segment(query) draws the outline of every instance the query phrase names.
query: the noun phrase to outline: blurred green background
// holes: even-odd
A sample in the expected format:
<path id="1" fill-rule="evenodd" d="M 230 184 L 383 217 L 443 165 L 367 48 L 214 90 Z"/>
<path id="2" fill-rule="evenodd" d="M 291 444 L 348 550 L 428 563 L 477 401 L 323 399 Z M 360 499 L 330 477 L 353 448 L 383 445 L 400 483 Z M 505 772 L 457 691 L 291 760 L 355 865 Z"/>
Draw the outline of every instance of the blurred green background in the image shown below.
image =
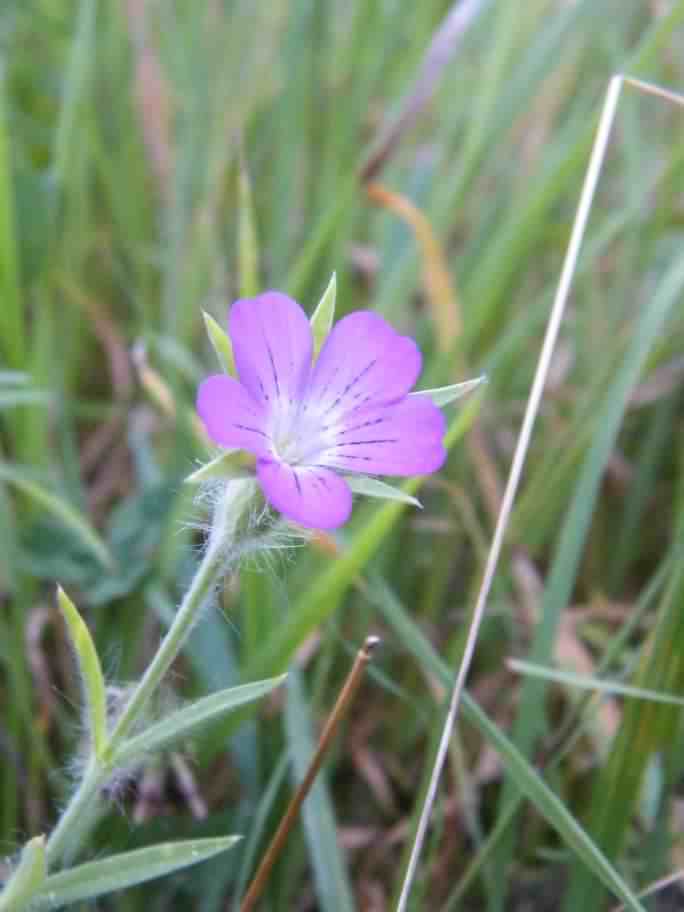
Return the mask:
<path id="1" fill-rule="evenodd" d="M 135 680 L 151 654 L 196 560 L 202 509 L 181 482 L 205 454 L 193 430 L 192 406 L 198 380 L 217 368 L 203 328 L 203 308 L 223 324 L 229 302 L 247 288 L 280 287 L 312 310 L 336 269 L 339 313 L 372 307 L 419 340 L 426 361 L 421 385 L 436 386 L 488 372 L 486 394 L 460 408 L 449 467 L 421 487 L 422 512 L 366 501 L 334 542 L 322 538 L 233 579 L 198 629 L 169 686 L 169 702 L 291 667 L 290 683 L 280 697 L 149 764 L 117 801 L 89 849 L 93 855 L 191 835 L 245 834 L 241 846 L 215 861 L 97 903 L 102 910 L 234 909 L 354 656 L 368 632 L 385 643 L 274 875 L 263 909 L 389 910 L 397 895 L 426 775 L 441 727 L 444 695 L 462 647 L 608 80 L 618 71 L 680 89 L 684 75 L 684 3 L 637 0 L 420 1 L 336 0 L 3 0 L 0 19 L 0 853 L 10 856 L 27 837 L 49 829 L 68 791 L 80 736 L 78 680 L 54 600 L 55 581 L 67 587 L 88 620 L 112 682 Z M 606 882 L 619 875 L 634 893 L 683 868 L 684 728 L 678 706 L 653 699 L 684 690 L 684 491 L 681 484 L 684 353 L 684 108 L 625 89 L 519 496 L 469 682 L 471 699 L 454 738 L 411 909 L 607 909 Z M 571 679 L 542 679 L 510 669 L 510 656 L 593 678 L 587 691 Z M 684 897 L 675 884 L 642 901 L 647 909 L 682 908 Z M 115 570 L 106 569 L 93 551 L 93 528 L 115 556 Z M 616 683 L 642 688 L 639 700 L 614 693 Z M 258 262 L 249 261 L 249 230 L 257 232 Z"/>

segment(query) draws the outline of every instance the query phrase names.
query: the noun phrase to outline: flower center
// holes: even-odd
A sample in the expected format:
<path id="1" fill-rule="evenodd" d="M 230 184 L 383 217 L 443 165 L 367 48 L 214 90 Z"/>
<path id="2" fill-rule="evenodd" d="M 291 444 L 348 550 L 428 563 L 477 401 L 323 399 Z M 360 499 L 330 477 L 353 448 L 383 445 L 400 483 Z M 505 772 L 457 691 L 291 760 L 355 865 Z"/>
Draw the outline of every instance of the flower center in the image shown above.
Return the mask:
<path id="1" fill-rule="evenodd" d="M 273 416 L 270 432 L 274 456 L 279 460 L 291 466 L 304 465 L 317 462 L 317 457 L 328 445 L 327 435 L 320 415 L 309 413 L 306 408 L 297 408 L 290 406 L 277 411 Z"/>

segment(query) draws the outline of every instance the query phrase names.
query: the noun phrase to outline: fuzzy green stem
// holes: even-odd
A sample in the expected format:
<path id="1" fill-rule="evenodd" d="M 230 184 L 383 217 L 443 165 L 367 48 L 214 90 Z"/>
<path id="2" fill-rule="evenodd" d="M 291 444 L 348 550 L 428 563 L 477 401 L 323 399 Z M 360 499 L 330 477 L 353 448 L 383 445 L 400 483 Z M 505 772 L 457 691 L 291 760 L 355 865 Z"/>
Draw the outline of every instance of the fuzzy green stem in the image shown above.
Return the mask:
<path id="1" fill-rule="evenodd" d="M 164 676 L 182 649 L 208 597 L 211 593 L 219 576 L 235 559 L 234 544 L 236 527 L 253 495 L 253 481 L 237 480 L 227 484 L 225 495 L 217 506 L 206 552 L 179 609 L 154 658 L 146 670 L 119 718 L 110 737 L 107 752 L 108 758 L 115 758 L 116 751 L 137 721 Z"/>
<path id="2" fill-rule="evenodd" d="M 237 560 L 236 535 L 239 524 L 253 497 L 254 485 L 253 480 L 236 480 L 229 483 L 216 509 L 206 551 L 172 624 L 161 642 L 158 650 L 119 717 L 108 740 L 102 763 L 91 757 L 83 778 L 46 845 L 48 865 L 62 858 L 67 850 L 73 854 L 88 829 L 81 822 L 92 819 L 91 806 L 116 767 L 117 751 L 139 719 L 162 679 L 182 649 L 220 575 Z"/>

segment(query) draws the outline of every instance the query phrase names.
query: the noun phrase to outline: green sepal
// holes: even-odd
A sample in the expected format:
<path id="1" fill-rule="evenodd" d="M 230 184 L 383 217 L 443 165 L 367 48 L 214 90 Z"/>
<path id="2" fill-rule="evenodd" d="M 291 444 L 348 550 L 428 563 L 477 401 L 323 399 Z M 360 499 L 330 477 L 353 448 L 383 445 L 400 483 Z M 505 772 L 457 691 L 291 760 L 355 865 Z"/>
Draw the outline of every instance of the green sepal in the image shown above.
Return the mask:
<path id="1" fill-rule="evenodd" d="M 72 602 L 61 587 L 58 587 L 58 600 L 60 609 L 65 619 L 76 656 L 83 687 L 89 730 L 96 756 L 101 759 L 105 754 L 107 742 L 106 687 L 98 655 L 88 628 Z"/>
<path id="2" fill-rule="evenodd" d="M 234 376 L 236 372 L 232 344 L 229 335 L 222 329 L 214 318 L 203 310 L 203 316 L 208 335 L 223 371 Z"/>
<path id="3" fill-rule="evenodd" d="M 324 342 L 331 330 L 334 318 L 336 298 L 336 273 L 333 272 L 330 281 L 313 314 L 310 321 L 313 335 L 313 356 L 317 356 Z"/>
<path id="4" fill-rule="evenodd" d="M 408 394 L 411 396 L 418 396 L 429 397 L 436 406 L 442 407 L 450 403 L 467 395 L 481 385 L 487 382 L 488 378 L 485 374 L 477 378 L 459 383 L 442 387 L 426 390 L 419 390 Z"/>
<path id="5" fill-rule="evenodd" d="M 353 492 L 360 495 L 394 501 L 414 506 L 422 510 L 422 505 L 419 500 L 401 489 L 397 488 L 375 478 L 361 475 L 349 475 L 344 477 Z"/>
<path id="6" fill-rule="evenodd" d="M 253 474 L 251 467 L 254 458 L 242 450 L 234 449 L 224 451 L 189 475 L 184 481 L 188 484 L 200 484 L 204 482 L 215 480 L 231 480 L 249 477 Z"/>

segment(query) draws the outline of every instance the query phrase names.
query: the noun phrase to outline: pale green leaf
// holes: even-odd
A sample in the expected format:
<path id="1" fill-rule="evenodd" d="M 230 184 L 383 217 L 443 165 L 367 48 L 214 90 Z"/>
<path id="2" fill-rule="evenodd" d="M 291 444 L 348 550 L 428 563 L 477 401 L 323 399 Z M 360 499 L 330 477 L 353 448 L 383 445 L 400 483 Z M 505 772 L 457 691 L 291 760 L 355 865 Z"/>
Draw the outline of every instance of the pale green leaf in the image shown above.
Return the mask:
<path id="1" fill-rule="evenodd" d="M 334 318 L 336 299 L 336 273 L 333 273 L 328 285 L 315 310 L 311 318 L 311 325 L 313 337 L 313 350 L 314 358 L 318 354 L 325 340 L 330 332 Z"/>
<path id="2" fill-rule="evenodd" d="M 223 371 L 234 376 L 236 371 L 231 341 L 229 335 L 222 329 L 214 318 L 203 310 L 203 316 L 208 335 Z"/>
<path id="3" fill-rule="evenodd" d="M 71 641 L 75 651 L 83 687 L 89 725 L 89 729 L 96 755 L 100 758 L 104 755 L 107 739 L 106 710 L 106 692 L 105 683 L 100 663 L 93 640 L 87 627 L 75 606 L 60 586 L 58 592 L 59 607 L 66 621 Z"/>
<path id="4" fill-rule="evenodd" d="M 486 374 L 477 378 L 448 386 L 425 390 L 419 390 L 410 394 L 410 396 L 416 396 L 429 397 L 435 405 L 441 407 L 465 396 L 487 381 Z"/>
<path id="5" fill-rule="evenodd" d="M 55 909 L 65 905 L 90 899 L 105 894 L 118 891 L 173 872 L 211 858 L 231 848 L 242 837 L 230 836 L 221 838 L 211 838 L 171 842 L 112 856 L 105 859 L 86 863 L 48 877 L 41 888 L 32 897 L 32 909 Z"/>
<path id="6" fill-rule="evenodd" d="M 285 680 L 285 676 L 277 677 L 226 689 L 201 699 L 186 707 L 173 713 L 122 744 L 116 752 L 113 762 L 117 764 L 125 764 L 146 754 L 159 750 L 172 742 L 187 736 L 194 730 L 219 719 L 230 711 L 262 697 L 278 686 Z"/>
<path id="7" fill-rule="evenodd" d="M 198 484 L 208 481 L 222 479 L 228 480 L 247 477 L 249 473 L 246 468 L 244 451 L 232 449 L 224 452 L 199 468 L 185 479 L 185 483 L 192 484 Z"/>
<path id="8" fill-rule="evenodd" d="M 45 881 L 47 874 L 45 847 L 45 837 L 41 835 L 30 840 L 23 849 L 19 863 L 0 894 L 0 912 L 8 912 L 21 909 Z"/>
<path id="9" fill-rule="evenodd" d="M 403 490 L 390 485 L 375 478 L 361 475 L 348 475 L 345 479 L 354 493 L 365 496 L 395 501 L 417 507 L 423 509 L 419 500 Z"/>

